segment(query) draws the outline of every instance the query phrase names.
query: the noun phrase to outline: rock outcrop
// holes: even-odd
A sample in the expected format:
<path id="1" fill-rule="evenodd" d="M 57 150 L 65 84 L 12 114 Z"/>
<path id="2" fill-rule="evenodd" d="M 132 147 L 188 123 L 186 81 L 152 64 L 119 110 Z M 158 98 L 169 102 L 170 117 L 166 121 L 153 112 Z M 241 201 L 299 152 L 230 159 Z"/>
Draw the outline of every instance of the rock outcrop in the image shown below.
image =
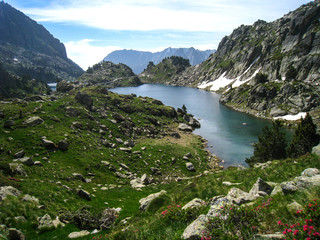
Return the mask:
<path id="1" fill-rule="evenodd" d="M 142 84 L 139 78 L 133 73 L 132 69 L 125 65 L 121 63 L 119 64 L 115 64 L 111 62 L 104 62 L 96 64 L 91 68 L 90 66 L 88 69 L 79 79 L 82 84 L 87 85 L 104 85 L 112 88 L 116 87 L 133 86 L 138 86 Z"/>
<path id="2" fill-rule="evenodd" d="M 39 218 L 38 230 L 39 229 L 41 231 L 46 231 L 52 229 L 54 229 L 54 225 L 51 217 L 49 214 L 45 214 L 43 217 Z"/>
<path id="3" fill-rule="evenodd" d="M 209 219 L 208 218 L 206 215 L 200 215 L 197 219 L 188 226 L 184 231 L 182 237 L 182 239 L 187 239 L 191 240 L 195 239 L 199 239 L 205 234 L 203 234 L 207 229 L 207 227 L 206 226 Z"/>
<path id="4" fill-rule="evenodd" d="M 77 232 L 73 232 L 68 235 L 68 238 L 73 239 L 82 237 L 86 236 L 90 234 L 90 232 L 86 230 L 84 230 Z"/>
<path id="5" fill-rule="evenodd" d="M 158 198 L 163 195 L 167 193 L 165 192 L 167 191 L 163 190 L 157 193 L 151 194 L 146 197 L 139 200 L 140 206 L 140 211 L 146 211 L 148 208 L 150 204 L 154 199 Z"/>
<path id="6" fill-rule="evenodd" d="M 8 196 L 16 196 L 16 197 L 21 195 L 21 191 L 20 191 L 17 189 L 11 186 L 4 186 L 0 187 L 0 201 L 5 199 Z"/>
<path id="7" fill-rule="evenodd" d="M 223 210 L 225 207 L 232 204 L 240 205 L 251 202 L 261 197 L 271 195 L 282 193 L 286 194 L 290 194 L 296 191 L 301 191 L 314 187 L 320 186 L 320 171 L 315 168 L 304 169 L 300 177 L 295 178 L 291 181 L 285 182 L 278 184 L 271 184 L 276 186 L 272 187 L 266 182 L 259 177 L 256 182 L 248 193 L 240 189 L 236 188 L 231 188 L 226 196 L 217 196 L 213 198 L 210 203 L 210 209 L 206 215 L 201 215 L 193 222 L 186 228 L 181 238 L 191 240 L 196 239 L 200 239 L 209 231 L 206 224 L 209 220 L 214 218 L 218 218 L 225 220 L 230 216 L 223 214 Z M 288 205 L 288 209 L 291 209 L 295 213 L 297 209 L 301 209 L 301 205 L 295 202 Z M 256 239 L 270 239 L 268 235 L 262 236 L 258 235 Z M 186 205 L 186 206 L 194 202 L 201 202 L 201 199 L 194 199 L 194 200 Z"/>
<path id="8" fill-rule="evenodd" d="M 194 199 L 182 207 L 183 210 L 191 208 L 196 208 L 202 206 L 206 204 L 204 200 L 197 198 Z"/>
<path id="9" fill-rule="evenodd" d="M 161 83 L 166 84 L 167 81 L 172 77 L 179 74 L 183 71 L 188 67 L 190 66 L 189 60 L 184 58 L 175 56 L 171 56 L 171 57 L 163 59 L 159 64 L 155 65 L 151 62 L 150 62 L 145 70 L 139 75 L 142 80 L 143 83 Z"/>
<path id="10" fill-rule="evenodd" d="M 14 228 L 9 228 L 8 231 L 9 231 L 8 238 L 10 240 L 25 240 L 26 238 L 24 234 L 19 230 Z"/>

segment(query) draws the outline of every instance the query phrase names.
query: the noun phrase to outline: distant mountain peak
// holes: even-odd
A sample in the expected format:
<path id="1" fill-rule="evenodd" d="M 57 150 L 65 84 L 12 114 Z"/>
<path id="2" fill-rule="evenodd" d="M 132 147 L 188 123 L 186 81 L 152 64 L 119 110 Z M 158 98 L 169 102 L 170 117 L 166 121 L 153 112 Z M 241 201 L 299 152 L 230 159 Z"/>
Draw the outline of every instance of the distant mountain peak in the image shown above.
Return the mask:
<path id="1" fill-rule="evenodd" d="M 156 64 L 160 63 L 164 58 L 173 56 L 177 56 L 182 57 L 189 60 L 191 65 L 196 65 L 206 60 L 215 50 L 209 50 L 203 51 L 197 50 L 193 47 L 189 48 L 176 48 L 168 47 L 162 51 L 153 53 L 148 51 L 128 50 L 127 49 L 115 51 L 107 55 L 104 59 L 104 61 L 110 61 L 117 64 L 122 63 L 127 65 L 133 69 L 134 73 L 139 74 L 146 68 L 149 62 Z"/>

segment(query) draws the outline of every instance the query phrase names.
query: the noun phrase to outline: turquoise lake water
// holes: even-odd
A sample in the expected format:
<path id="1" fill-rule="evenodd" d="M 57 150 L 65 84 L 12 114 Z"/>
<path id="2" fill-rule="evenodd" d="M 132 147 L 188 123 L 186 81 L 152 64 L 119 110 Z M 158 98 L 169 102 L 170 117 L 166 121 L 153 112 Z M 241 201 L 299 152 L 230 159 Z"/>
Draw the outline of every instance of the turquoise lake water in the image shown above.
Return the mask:
<path id="1" fill-rule="evenodd" d="M 111 91 L 122 94 L 129 94 L 133 93 L 139 96 L 150 97 L 161 100 L 164 104 L 177 108 L 181 108 L 183 104 L 187 107 L 187 111 L 195 116 L 201 123 L 201 128 L 193 132 L 207 139 L 210 152 L 216 155 L 224 161 L 224 166 L 239 165 L 247 166 L 245 159 L 252 156 L 253 152 L 253 143 L 258 141 L 258 136 L 264 127 L 271 125 L 271 121 L 257 118 L 244 113 L 238 112 L 219 104 L 219 95 L 215 93 L 198 89 L 185 87 L 178 87 L 155 84 L 145 84 L 138 87 L 128 87 L 111 89 Z"/>

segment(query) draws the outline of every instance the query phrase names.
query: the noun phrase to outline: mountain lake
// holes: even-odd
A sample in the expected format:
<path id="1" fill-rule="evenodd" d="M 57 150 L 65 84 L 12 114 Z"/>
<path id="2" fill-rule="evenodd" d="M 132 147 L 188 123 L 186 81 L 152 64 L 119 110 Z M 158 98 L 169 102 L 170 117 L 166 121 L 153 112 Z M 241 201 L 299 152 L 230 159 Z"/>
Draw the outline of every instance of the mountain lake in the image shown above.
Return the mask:
<path id="1" fill-rule="evenodd" d="M 172 106 L 176 108 L 181 108 L 184 103 L 189 113 L 193 114 L 196 119 L 201 123 L 201 128 L 192 132 L 208 140 L 208 150 L 224 161 L 223 166 L 235 166 L 240 165 L 247 166 L 245 159 L 252 156 L 253 152 L 253 144 L 258 141 L 258 137 L 261 133 L 263 128 L 272 124 L 270 120 L 260 119 L 250 115 L 233 110 L 219 103 L 220 96 L 216 93 L 187 87 L 179 87 L 156 84 L 145 84 L 138 87 L 124 87 L 111 89 L 111 91 L 121 94 L 136 94 L 137 96 L 150 97 L 160 100 L 166 105 Z"/>

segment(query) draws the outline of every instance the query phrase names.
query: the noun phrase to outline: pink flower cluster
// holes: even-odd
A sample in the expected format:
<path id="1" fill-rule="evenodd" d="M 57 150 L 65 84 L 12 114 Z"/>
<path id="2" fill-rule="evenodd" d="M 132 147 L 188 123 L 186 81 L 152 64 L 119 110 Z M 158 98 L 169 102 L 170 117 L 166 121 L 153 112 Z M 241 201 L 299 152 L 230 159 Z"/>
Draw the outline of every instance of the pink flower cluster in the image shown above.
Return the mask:
<path id="1" fill-rule="evenodd" d="M 284 224 L 280 221 L 278 221 L 278 225 L 285 226 L 287 227 L 282 233 L 288 237 L 290 237 L 291 233 L 294 236 L 293 239 L 296 240 L 298 239 L 294 237 L 307 237 L 305 238 L 310 240 L 313 238 L 309 238 L 313 236 L 317 238 L 320 237 L 320 234 L 312 224 L 311 226 L 312 220 L 313 219 L 309 219 L 305 220 L 306 224 L 305 225 L 299 224 L 301 223 L 294 224 L 290 226 L 288 224 Z M 302 226 L 302 230 L 301 228 Z"/>
<path id="2" fill-rule="evenodd" d="M 161 212 L 162 217 L 163 216 L 166 216 L 169 212 L 169 211 L 173 212 L 175 208 L 181 208 L 181 205 L 170 205 L 166 207 L 168 208 L 168 209 Z"/>
<path id="3" fill-rule="evenodd" d="M 164 210 L 166 211 L 162 211 L 161 215 L 164 216 L 168 213 L 168 210 Z"/>
<path id="4" fill-rule="evenodd" d="M 304 224 L 298 223 L 294 224 L 290 226 L 288 224 L 284 224 L 280 221 L 278 221 L 278 225 L 287 227 L 284 229 L 283 233 L 285 236 L 286 234 L 287 239 L 294 239 L 292 240 L 303 239 L 309 240 L 316 239 L 320 239 L 320 234 L 319 229 L 316 222 L 319 221 L 319 215 L 316 215 L 316 212 L 319 211 L 318 204 L 316 199 L 314 199 L 312 203 L 307 204 L 305 210 L 299 210 L 295 213 L 300 214 L 304 214 L 303 216 L 307 217 L 308 216 L 309 218 L 304 220 Z"/>
<path id="5" fill-rule="evenodd" d="M 202 232 L 203 236 L 202 235 L 201 240 L 211 240 L 212 238 L 213 237 L 209 236 L 209 232 L 204 231 Z"/>
<path id="6" fill-rule="evenodd" d="M 262 209 L 268 209 L 269 205 L 270 207 L 271 201 L 274 199 L 270 198 L 268 199 L 266 200 L 268 201 L 264 201 L 261 205 L 259 205 L 254 209 L 257 211 L 261 210 Z"/>
<path id="7" fill-rule="evenodd" d="M 97 240 L 108 239 L 107 236 L 108 238 L 108 234 L 105 234 L 103 237 L 103 235 L 92 237 L 93 240 Z"/>

